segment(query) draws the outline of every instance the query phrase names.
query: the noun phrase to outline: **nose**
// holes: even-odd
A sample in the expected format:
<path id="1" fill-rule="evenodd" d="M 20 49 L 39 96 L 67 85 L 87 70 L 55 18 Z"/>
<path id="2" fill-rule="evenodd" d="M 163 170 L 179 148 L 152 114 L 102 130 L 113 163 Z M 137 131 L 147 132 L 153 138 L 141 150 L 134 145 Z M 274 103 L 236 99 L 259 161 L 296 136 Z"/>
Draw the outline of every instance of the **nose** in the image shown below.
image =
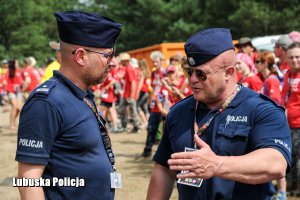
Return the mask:
<path id="1" fill-rule="evenodd" d="M 194 83 L 199 81 L 198 77 L 197 77 L 195 72 L 193 70 L 193 72 L 190 77 L 190 82 L 192 83 L 193 82 Z"/>
<path id="2" fill-rule="evenodd" d="M 116 67 L 117 65 L 117 61 L 115 57 L 114 57 L 109 61 L 108 65 L 112 68 Z"/>

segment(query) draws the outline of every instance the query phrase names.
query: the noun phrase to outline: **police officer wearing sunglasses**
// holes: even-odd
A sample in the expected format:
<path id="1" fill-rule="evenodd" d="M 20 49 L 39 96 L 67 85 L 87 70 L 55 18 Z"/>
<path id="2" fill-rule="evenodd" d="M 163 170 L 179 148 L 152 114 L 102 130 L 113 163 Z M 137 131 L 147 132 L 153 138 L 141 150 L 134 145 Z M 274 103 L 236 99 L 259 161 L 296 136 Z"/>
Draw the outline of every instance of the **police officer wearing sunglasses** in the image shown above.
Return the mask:
<path id="1" fill-rule="evenodd" d="M 60 49 L 62 55 L 60 71 L 54 71 L 54 77 L 35 88 L 22 109 L 19 126 L 16 159 L 18 163 L 18 175 L 19 181 L 17 186 L 28 186 L 28 181 L 32 187 L 19 187 L 21 199 L 51 199 L 55 200 L 66 199 L 94 199 L 113 200 L 115 189 L 122 186 L 121 179 L 114 166 L 115 161 L 109 137 L 105 126 L 105 122 L 98 111 L 94 101 L 94 96 L 88 87 L 95 85 L 103 81 L 109 72 L 116 64 L 114 57 L 113 48 L 121 30 L 121 24 L 98 14 L 75 11 L 55 12 L 61 44 Z"/>
<path id="2" fill-rule="evenodd" d="M 216 199 L 221 200 L 230 199 L 239 200 L 252 199 L 261 200 L 270 199 L 275 191 L 271 181 L 283 177 L 290 170 L 291 162 L 291 144 L 290 133 L 283 108 L 270 99 L 236 83 L 235 69 L 233 65 L 235 60 L 234 48 L 232 43 L 232 39 L 229 29 L 215 28 L 198 32 L 187 40 L 185 48 L 189 66 L 186 71 L 194 95 L 181 101 L 171 108 L 166 120 L 163 137 L 156 153 L 153 158 L 155 162 L 148 190 L 147 199 L 151 200 L 168 199 L 172 193 L 174 181 L 176 181 L 180 200 L 190 200 L 194 199 L 209 200 Z"/>

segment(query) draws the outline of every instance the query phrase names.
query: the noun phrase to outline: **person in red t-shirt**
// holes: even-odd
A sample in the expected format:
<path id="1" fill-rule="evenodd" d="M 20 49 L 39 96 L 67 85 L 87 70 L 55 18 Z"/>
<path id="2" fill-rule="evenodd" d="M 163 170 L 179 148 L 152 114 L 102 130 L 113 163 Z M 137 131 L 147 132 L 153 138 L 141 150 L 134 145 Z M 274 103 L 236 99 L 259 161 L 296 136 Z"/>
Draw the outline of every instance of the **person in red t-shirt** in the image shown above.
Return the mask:
<path id="1" fill-rule="evenodd" d="M 252 60 L 254 62 L 256 55 L 256 49 L 253 45 L 251 41 L 251 38 L 247 37 L 243 37 L 241 38 L 240 38 L 238 42 L 238 43 L 234 46 L 238 48 L 240 54 L 241 53 L 246 53 Z M 253 69 L 254 74 L 257 74 L 256 69 Z M 239 79 L 238 80 L 239 82 Z"/>
<path id="2" fill-rule="evenodd" d="M 34 67 L 36 63 L 36 61 L 34 57 L 27 57 L 29 58 L 25 58 L 24 63 L 23 78 L 24 80 L 22 88 L 22 91 L 25 97 L 26 99 L 30 93 L 39 85 L 41 79 L 39 71 Z"/>
<path id="3" fill-rule="evenodd" d="M 261 93 L 269 97 L 278 103 L 280 103 L 281 98 L 280 81 L 279 81 L 276 69 L 272 66 L 275 64 L 275 59 L 272 53 L 270 52 L 261 52 L 256 55 L 255 65 L 257 70 L 263 82 L 263 86 L 261 90 Z"/>
<path id="4" fill-rule="evenodd" d="M 4 74 L 3 76 L 0 72 L 0 106 L 4 105 L 3 104 L 4 99 L 3 101 L 3 99 L 5 90 L 4 89 L 3 80 L 4 82 Z"/>
<path id="5" fill-rule="evenodd" d="M 283 75 L 284 76 L 285 74 L 290 68 L 286 61 L 287 55 L 287 49 L 293 42 L 291 38 L 287 35 L 283 35 L 278 38 L 278 40 L 272 42 L 275 42 L 274 49 L 274 53 L 276 57 L 280 59 L 279 69 Z"/>
<path id="6" fill-rule="evenodd" d="M 179 84 L 180 92 L 185 96 L 183 97 L 187 97 L 191 95 L 192 95 L 192 91 L 188 80 L 188 75 L 186 74 L 186 70 L 184 69 L 188 68 L 187 58 L 185 55 L 184 58 L 183 56 L 181 60 L 182 74 L 181 79 Z"/>
<path id="7" fill-rule="evenodd" d="M 128 105 L 130 107 L 129 108 L 134 127 L 133 128 L 130 132 L 133 133 L 137 133 L 139 132 L 140 124 L 137 113 L 136 107 L 137 93 L 136 95 L 137 90 L 137 86 L 136 73 L 134 69 L 129 63 L 130 59 L 130 55 L 126 53 L 121 53 L 119 56 L 121 62 L 121 66 L 125 67 L 125 73 L 123 78 L 125 85 L 124 91 L 121 101 L 120 99 L 119 110 L 122 127 L 124 129 L 128 128 L 127 127 L 128 120 L 128 116 L 126 116 L 126 109 Z"/>
<path id="8" fill-rule="evenodd" d="M 164 60 L 163 54 L 159 51 L 152 51 L 150 55 L 153 65 L 151 77 L 151 87 L 153 88 L 153 92 L 151 97 L 150 108 L 151 110 L 148 122 L 147 131 L 147 137 L 145 146 L 142 155 L 143 157 L 147 157 L 151 156 L 152 152 L 152 148 L 155 141 L 156 136 L 159 126 L 159 125 L 162 120 L 162 115 L 157 105 L 156 100 L 159 93 L 161 91 L 162 83 L 161 81 L 164 76 L 163 71 L 163 58 Z"/>
<path id="9" fill-rule="evenodd" d="M 4 100 L 3 97 L 4 99 L 4 95 L 3 80 L 3 76 L 1 72 L 0 75 L 0 106 L 3 106 L 4 104 Z M 2 120 L 0 118 L 0 133 L 1 131 L 1 127 L 2 129 L 1 124 Z"/>
<path id="10" fill-rule="evenodd" d="M 237 57 L 237 59 L 234 65 L 235 65 L 236 68 L 238 73 L 242 75 L 242 76 L 239 82 L 243 84 L 245 86 L 259 93 L 263 85 L 263 83 L 259 77 L 253 72 L 253 68 L 255 68 L 254 62 L 252 60 L 246 53 L 238 53 L 236 57 Z"/>
<path id="11" fill-rule="evenodd" d="M 18 61 L 16 60 L 13 60 L 9 61 L 9 66 L 8 70 L 5 75 L 4 80 L 4 84 L 6 92 L 7 91 L 10 104 L 11 104 L 12 108 L 10 112 L 10 128 L 12 129 L 16 129 L 16 120 L 20 112 L 22 105 L 22 100 L 23 96 L 21 90 L 21 89 L 23 82 L 21 71 L 18 68 Z"/>
<path id="12" fill-rule="evenodd" d="M 292 140 L 292 160 L 293 160 L 290 173 L 287 177 L 291 185 L 291 190 L 299 194 L 300 192 L 300 165 L 299 167 L 300 159 L 300 43 L 294 43 L 288 47 L 287 52 L 287 61 L 291 69 L 285 74 L 282 93 L 282 98 L 281 105 L 287 108 L 286 109 L 287 117 L 291 132 Z"/>
<path id="13" fill-rule="evenodd" d="M 276 68 L 274 67 L 275 63 L 275 59 L 272 53 L 270 52 L 261 52 L 256 55 L 255 65 L 259 74 L 259 75 L 263 82 L 263 86 L 261 90 L 261 93 L 269 97 L 278 103 L 280 103 L 281 99 L 281 94 L 280 83 L 277 72 Z M 274 199 L 277 195 L 286 196 L 286 181 L 285 176 L 284 178 L 277 180 L 277 190 L 278 190 L 276 195 L 274 195 Z"/>
<path id="14" fill-rule="evenodd" d="M 106 79 L 105 80 L 101 85 L 100 83 L 100 98 L 101 102 L 100 105 L 100 109 L 103 115 L 104 119 L 108 120 L 108 115 L 110 115 L 112 123 L 112 127 L 111 132 L 116 133 L 117 133 L 121 131 L 118 127 L 118 118 L 114 103 L 115 103 L 116 99 L 116 97 L 114 91 L 114 85 L 116 81 L 113 75 L 113 73 L 111 70 L 107 75 Z"/>
<path id="15" fill-rule="evenodd" d="M 167 77 L 163 78 L 162 81 L 164 88 L 168 89 L 170 98 L 172 103 L 173 103 L 172 105 L 177 102 L 185 98 L 186 96 L 182 93 L 180 89 L 182 86 L 184 80 L 182 77 L 178 77 L 178 68 L 174 66 L 169 66 L 167 69 L 166 74 L 167 72 Z"/>
<path id="16" fill-rule="evenodd" d="M 157 102 L 156 102 L 160 111 L 163 116 L 164 120 L 171 107 L 172 106 L 177 102 L 185 97 L 180 91 L 179 89 L 180 79 L 177 77 L 178 73 L 177 67 L 173 66 L 169 66 L 166 71 L 167 75 L 167 76 L 162 79 L 162 84 L 161 90 L 158 95 Z"/>
<path id="17" fill-rule="evenodd" d="M 137 92 L 139 95 L 137 102 L 137 110 L 139 115 L 142 122 L 143 123 L 141 127 L 144 128 L 146 128 L 148 124 L 149 112 L 147 101 L 148 101 L 149 94 L 150 78 L 150 74 L 149 67 L 145 59 L 140 59 L 139 61 L 138 59 L 138 64 L 140 72 L 138 80 L 139 79 Z"/>

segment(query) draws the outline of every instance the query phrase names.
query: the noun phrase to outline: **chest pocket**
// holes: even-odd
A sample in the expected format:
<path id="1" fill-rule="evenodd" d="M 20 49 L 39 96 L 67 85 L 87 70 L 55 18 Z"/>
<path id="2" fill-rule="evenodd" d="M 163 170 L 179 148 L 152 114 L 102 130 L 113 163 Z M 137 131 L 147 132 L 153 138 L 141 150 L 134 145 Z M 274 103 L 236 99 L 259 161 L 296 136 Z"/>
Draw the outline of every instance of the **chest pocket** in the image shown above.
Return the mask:
<path id="1" fill-rule="evenodd" d="M 245 154 L 247 151 L 248 143 L 248 139 L 251 129 L 251 127 L 246 125 L 236 124 L 228 124 L 225 128 L 225 124 L 220 124 L 216 135 L 216 148 L 217 152 L 215 152 L 219 155 L 233 155 L 233 156 Z"/>

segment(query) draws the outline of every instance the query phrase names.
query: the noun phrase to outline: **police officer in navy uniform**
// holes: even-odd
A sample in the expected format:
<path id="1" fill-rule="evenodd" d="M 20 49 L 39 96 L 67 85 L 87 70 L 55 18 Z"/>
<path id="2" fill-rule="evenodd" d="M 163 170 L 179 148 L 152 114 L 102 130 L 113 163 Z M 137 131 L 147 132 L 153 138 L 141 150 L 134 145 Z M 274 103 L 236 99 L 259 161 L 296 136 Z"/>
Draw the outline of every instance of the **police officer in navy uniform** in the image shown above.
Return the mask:
<path id="1" fill-rule="evenodd" d="M 186 69 L 193 92 L 193 96 L 186 98 L 172 107 L 167 117 L 162 140 L 153 159 L 155 162 L 149 186 L 147 200 L 153 200 L 168 199 L 172 192 L 174 181 L 177 180 L 177 187 L 180 200 L 223 200 L 227 199 L 234 200 L 263 200 L 270 199 L 275 191 L 271 181 L 285 176 L 291 165 L 291 142 L 289 130 L 285 115 L 284 109 L 270 99 L 236 83 L 235 69 L 233 65 L 235 57 L 230 30 L 221 28 L 214 28 L 201 31 L 189 38 L 185 45 L 185 49 L 190 67 Z"/>
<path id="2" fill-rule="evenodd" d="M 18 178 L 36 178 L 35 187 L 19 187 L 20 194 L 22 199 L 101 199 L 105 200 L 114 199 L 115 185 L 111 184 L 111 178 L 115 174 L 114 167 L 114 157 L 108 135 L 105 126 L 105 122 L 99 114 L 93 100 L 94 96 L 88 88 L 92 85 L 98 84 L 104 80 L 107 74 L 116 64 L 114 56 L 114 48 L 115 42 L 121 31 L 121 24 L 98 14 L 75 11 L 54 13 L 57 21 L 59 36 L 61 40 L 61 68 L 54 72 L 54 77 L 39 86 L 32 93 L 22 110 L 19 125 L 16 158 L 18 162 Z M 50 186 L 43 186 L 49 179 L 51 182 Z M 44 183 L 38 180 L 41 176 Z M 81 182 L 75 185 L 76 180 Z"/>

